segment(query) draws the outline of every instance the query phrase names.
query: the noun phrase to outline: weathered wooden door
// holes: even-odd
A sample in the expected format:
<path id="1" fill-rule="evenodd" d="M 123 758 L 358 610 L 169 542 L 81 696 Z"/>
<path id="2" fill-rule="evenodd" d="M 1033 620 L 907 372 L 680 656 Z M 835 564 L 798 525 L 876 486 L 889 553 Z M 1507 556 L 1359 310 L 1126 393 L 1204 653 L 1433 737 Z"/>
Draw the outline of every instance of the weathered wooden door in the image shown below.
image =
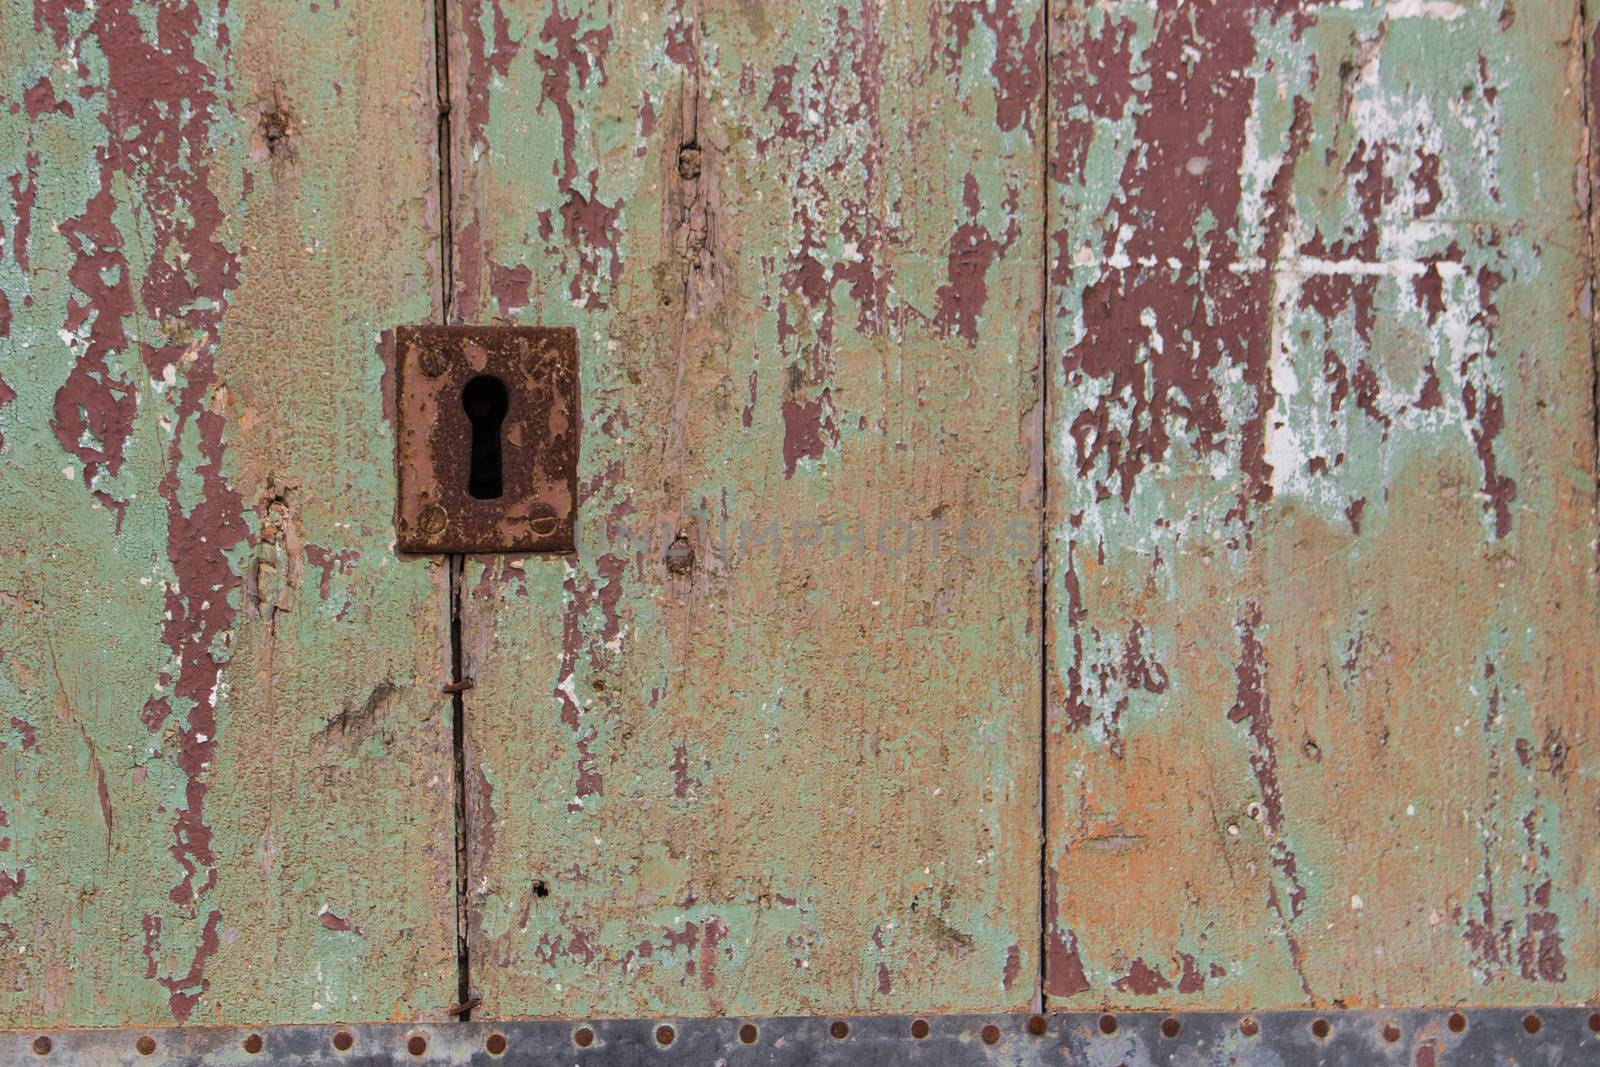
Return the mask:
<path id="1" fill-rule="evenodd" d="M 1105 0 L 656 1 L 0 0 L 0 532 L 0 1025 L 14 1028 L 510 1018 L 1586 1004 L 1600 997 L 1600 818 L 1589 37 L 1580 0 Z M 416 557 L 394 551 L 396 325 L 430 322 L 575 327 L 580 371 L 579 549 L 571 554 Z"/>
<path id="2" fill-rule="evenodd" d="M 650 1014 L 1021 1008 L 1033 998 L 1039 941 L 1040 257 L 1043 204 L 1038 4 L 987 15 L 968 5 L 870 4 L 858 11 L 744 4 L 619 7 L 603 2 L 465 8 L 450 22 L 452 317 L 578 327 L 585 429 L 580 473 L 585 547 L 574 560 L 471 559 L 460 578 L 467 768 L 467 956 L 485 1014 Z"/>

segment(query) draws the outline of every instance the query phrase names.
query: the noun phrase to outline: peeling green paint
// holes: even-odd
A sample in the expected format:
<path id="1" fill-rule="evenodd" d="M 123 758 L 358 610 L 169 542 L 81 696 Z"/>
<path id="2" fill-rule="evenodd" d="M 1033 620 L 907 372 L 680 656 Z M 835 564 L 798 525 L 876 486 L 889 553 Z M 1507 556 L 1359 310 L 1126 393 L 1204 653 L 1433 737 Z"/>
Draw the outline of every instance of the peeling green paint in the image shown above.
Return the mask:
<path id="1" fill-rule="evenodd" d="M 1 749 L 0 1023 L 29 1026 L 441 1016 L 455 995 L 449 754 L 440 574 L 424 562 L 397 567 L 390 551 L 391 450 L 383 425 L 377 331 L 400 319 L 427 317 L 439 286 L 427 260 L 436 243 L 424 210 L 434 192 L 430 19 L 422 12 L 346 11 L 331 22 L 238 0 L 230 5 L 0 4 L 4 96 L 0 132 L 0 518 L 0 713 L 9 724 Z M 293 107 L 295 133 L 276 155 L 259 142 L 258 124 L 276 97 Z M 349 719 L 375 691 L 387 693 L 367 722 Z"/>
<path id="2" fill-rule="evenodd" d="M 471 561 L 463 610 L 469 769 L 471 984 L 486 1016 L 1023 1008 L 1035 993 L 1037 926 L 1037 508 L 1027 434 L 1037 417 L 1042 5 L 905 4 L 851 7 L 720 5 L 620 13 L 604 3 L 462 3 L 453 50 L 458 313 L 467 318 L 578 325 L 585 423 L 580 513 L 586 549 L 574 560 Z M 972 561 L 955 551 L 956 523 L 978 517 L 1000 528 L 1021 514 L 1027 531 L 1022 553 Z M 884 556 L 868 547 L 881 520 L 930 521 L 949 510 L 943 551 Z"/>
<path id="3" fill-rule="evenodd" d="M 1600 960 L 1593 857 L 1574 843 L 1594 836 L 1593 759 L 1579 754 L 1596 720 L 1593 381 L 1584 223 L 1576 4 L 1215 4 L 1183 18 L 1171 4 L 1061 5 L 1052 32 L 1052 324 L 1050 957 L 1045 984 L 1056 1004 L 1268 1009 L 1308 1004 L 1585 1002 L 1595 995 Z"/>
<path id="4" fill-rule="evenodd" d="M 1594 43 L 1577 1 L 901 0 L 864 4 L 447 0 L 449 188 L 441 191 L 431 5 L 0 1 L 0 654 L 0 1026 L 445 1018 L 458 990 L 450 585 L 443 562 L 394 556 L 389 326 L 451 317 L 578 327 L 583 418 L 580 551 L 567 558 L 473 558 L 461 575 L 466 981 L 481 1017 L 994 1011 L 1053 1008 L 1582 1003 L 1600 997 L 1596 727 L 1596 454 L 1592 307 Z"/>

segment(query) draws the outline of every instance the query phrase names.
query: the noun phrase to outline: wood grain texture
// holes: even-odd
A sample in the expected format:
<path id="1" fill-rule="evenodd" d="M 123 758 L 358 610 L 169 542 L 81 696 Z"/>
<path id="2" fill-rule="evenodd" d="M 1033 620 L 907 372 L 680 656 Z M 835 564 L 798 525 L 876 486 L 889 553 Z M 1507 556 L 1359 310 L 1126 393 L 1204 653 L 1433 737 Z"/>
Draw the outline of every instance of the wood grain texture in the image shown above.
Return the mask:
<path id="1" fill-rule="evenodd" d="M 1052 1004 L 1274 1008 L 1299 1004 L 1582 1003 L 1600 995 L 1600 713 L 1596 683 L 1595 422 L 1583 129 L 1583 40 L 1577 3 L 1086 2 L 1052 4 L 1051 93 L 1048 991 Z"/>
<path id="2" fill-rule="evenodd" d="M 1039 3 L 798 4 L 485 0 L 450 5 L 457 314 L 464 319 L 578 327 L 583 409 L 579 551 L 574 557 L 470 560 L 461 605 L 467 674 L 470 957 L 481 1015 L 647 1015 L 1021 1008 L 1035 995 L 1038 934 L 1039 517 L 1043 19 Z"/>
<path id="3" fill-rule="evenodd" d="M 392 556 L 392 444 L 378 331 L 396 321 L 427 319 L 437 306 L 432 18 L 425 5 L 71 2 L 0 1 L 0 284 L 0 812 L 0 1026 L 437 1017 L 455 996 L 452 825 L 445 582 L 441 568 Z"/>

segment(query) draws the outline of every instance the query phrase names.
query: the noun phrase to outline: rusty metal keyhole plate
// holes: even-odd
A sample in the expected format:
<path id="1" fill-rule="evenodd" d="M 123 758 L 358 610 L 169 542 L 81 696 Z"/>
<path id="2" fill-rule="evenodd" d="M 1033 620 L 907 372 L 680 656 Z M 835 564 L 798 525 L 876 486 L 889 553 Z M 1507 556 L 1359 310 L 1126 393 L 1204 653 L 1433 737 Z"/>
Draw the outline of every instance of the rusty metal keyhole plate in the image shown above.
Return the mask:
<path id="1" fill-rule="evenodd" d="M 579 417 L 576 330 L 569 327 L 413 326 L 397 328 L 397 548 L 408 553 L 560 552 L 573 550 L 576 511 Z M 504 385 L 505 411 L 496 423 L 499 496 L 484 500 L 481 477 L 474 481 L 474 425 L 463 397 L 469 384 L 488 377 Z"/>

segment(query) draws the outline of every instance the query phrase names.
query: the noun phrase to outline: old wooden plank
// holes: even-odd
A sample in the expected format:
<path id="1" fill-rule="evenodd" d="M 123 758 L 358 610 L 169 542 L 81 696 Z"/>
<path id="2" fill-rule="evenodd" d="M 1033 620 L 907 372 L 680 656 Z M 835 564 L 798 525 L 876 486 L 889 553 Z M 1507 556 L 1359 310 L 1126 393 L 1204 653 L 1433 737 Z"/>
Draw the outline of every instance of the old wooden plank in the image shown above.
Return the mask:
<path id="1" fill-rule="evenodd" d="M 1037 976 L 1038 526 L 1042 17 L 1037 2 L 813 4 L 470 0 L 451 5 L 457 309 L 463 320 L 577 325 L 583 377 L 582 549 L 572 557 L 470 561 L 463 600 L 469 774 L 472 985 L 489 1016 L 1013 1008 L 1029 1003 Z"/>
<path id="2" fill-rule="evenodd" d="M 455 994 L 449 705 L 439 692 L 449 659 L 440 569 L 392 556 L 392 436 L 384 420 L 379 328 L 436 314 L 432 25 L 426 5 L 281 5 L 274 2 L 38 4 L 4 0 L 0 19 L 0 436 L 0 934 L 0 1025 L 301 1020 L 439 1015 Z"/>
<path id="3" fill-rule="evenodd" d="M 1268 1008 L 1296 1004 L 1581 1002 L 1600 994 L 1600 806 L 1597 795 L 1594 371 L 1588 330 L 1579 4 L 1486 2 L 1320 4 L 1305 0 L 1231 0 L 1208 4 L 1056 0 L 1051 43 L 1051 355 L 1048 991 L 1054 1003 Z"/>

